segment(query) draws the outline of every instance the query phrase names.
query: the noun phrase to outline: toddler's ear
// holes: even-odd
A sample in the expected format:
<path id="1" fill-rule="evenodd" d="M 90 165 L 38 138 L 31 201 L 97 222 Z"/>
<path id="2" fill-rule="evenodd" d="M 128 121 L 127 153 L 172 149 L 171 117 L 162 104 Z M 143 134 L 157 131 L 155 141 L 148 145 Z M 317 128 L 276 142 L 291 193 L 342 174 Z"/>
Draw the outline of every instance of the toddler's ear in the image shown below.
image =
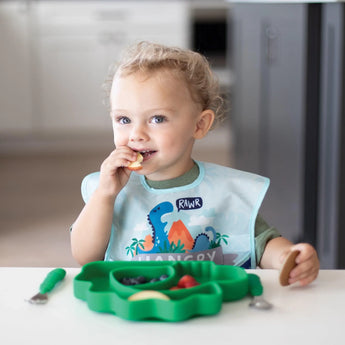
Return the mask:
<path id="1" fill-rule="evenodd" d="M 211 127 L 213 123 L 215 116 L 214 112 L 212 110 L 208 109 L 202 112 L 199 116 L 199 118 L 196 124 L 196 130 L 195 128 L 194 138 L 196 139 L 200 139 L 204 137 L 207 134 Z"/>

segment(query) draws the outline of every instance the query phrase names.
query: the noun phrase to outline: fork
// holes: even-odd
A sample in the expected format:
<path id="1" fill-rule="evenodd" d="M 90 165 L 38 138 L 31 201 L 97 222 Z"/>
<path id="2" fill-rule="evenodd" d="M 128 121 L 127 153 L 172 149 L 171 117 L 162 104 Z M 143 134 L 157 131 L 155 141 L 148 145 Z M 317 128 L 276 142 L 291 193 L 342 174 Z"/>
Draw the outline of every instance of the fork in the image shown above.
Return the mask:
<path id="1" fill-rule="evenodd" d="M 39 292 L 26 301 L 30 302 L 28 303 L 37 304 L 45 304 L 48 300 L 48 292 L 52 291 L 56 284 L 64 279 L 66 272 L 64 269 L 60 268 L 56 268 L 48 273 L 44 280 L 41 284 L 39 288 Z"/>

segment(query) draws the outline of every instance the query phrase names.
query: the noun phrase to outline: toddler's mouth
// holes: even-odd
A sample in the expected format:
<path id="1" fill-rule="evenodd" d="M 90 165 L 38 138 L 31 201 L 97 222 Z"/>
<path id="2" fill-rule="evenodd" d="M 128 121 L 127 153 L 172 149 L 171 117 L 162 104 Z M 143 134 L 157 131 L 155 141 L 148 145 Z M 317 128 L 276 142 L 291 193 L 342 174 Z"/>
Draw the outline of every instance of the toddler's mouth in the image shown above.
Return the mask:
<path id="1" fill-rule="evenodd" d="M 150 150 L 145 150 L 143 151 L 139 151 L 140 153 L 143 157 L 143 159 L 144 161 L 149 159 L 152 155 L 156 153 L 158 151 Z"/>

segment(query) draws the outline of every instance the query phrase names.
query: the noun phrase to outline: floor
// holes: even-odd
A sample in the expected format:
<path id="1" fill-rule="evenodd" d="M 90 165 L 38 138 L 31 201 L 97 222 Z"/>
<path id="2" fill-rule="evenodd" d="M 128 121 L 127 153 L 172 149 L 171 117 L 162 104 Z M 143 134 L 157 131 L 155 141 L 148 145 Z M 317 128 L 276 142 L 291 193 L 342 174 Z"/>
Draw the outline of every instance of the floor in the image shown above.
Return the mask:
<path id="1" fill-rule="evenodd" d="M 80 194 L 80 184 L 83 177 L 88 173 L 97 170 L 109 151 L 109 144 L 92 145 L 92 150 L 89 141 L 85 148 L 80 144 L 72 146 L 66 141 L 61 145 L 38 142 L 6 142 L 0 151 L 0 266 L 69 267 L 78 267 L 71 254 L 69 240 L 69 228 L 83 206 Z M 194 157 L 196 159 L 227 165 L 231 165 L 231 141 L 229 129 L 225 126 L 212 132 L 195 146 Z M 91 143 L 104 142 L 104 138 L 92 138 Z"/>

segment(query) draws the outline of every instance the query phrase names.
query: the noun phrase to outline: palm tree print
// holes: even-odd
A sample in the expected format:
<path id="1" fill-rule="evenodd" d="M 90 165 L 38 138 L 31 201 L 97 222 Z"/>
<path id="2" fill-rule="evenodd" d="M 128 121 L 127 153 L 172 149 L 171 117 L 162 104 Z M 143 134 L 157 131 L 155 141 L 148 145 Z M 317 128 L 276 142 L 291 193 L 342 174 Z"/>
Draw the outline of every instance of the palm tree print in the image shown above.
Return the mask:
<path id="1" fill-rule="evenodd" d="M 226 239 L 230 238 L 229 237 L 228 235 L 224 234 L 223 235 L 219 233 L 216 233 L 216 241 L 217 245 L 219 245 L 220 247 L 222 240 L 227 246 L 228 242 Z"/>
<path id="2" fill-rule="evenodd" d="M 142 239 L 141 240 L 135 239 L 137 238 L 132 238 L 132 242 L 133 241 L 131 245 L 126 247 L 127 253 L 126 251 L 127 255 L 131 254 L 132 257 L 138 254 L 138 247 L 142 247 L 140 248 L 144 249 L 144 245 L 142 244 L 146 241 Z"/>

